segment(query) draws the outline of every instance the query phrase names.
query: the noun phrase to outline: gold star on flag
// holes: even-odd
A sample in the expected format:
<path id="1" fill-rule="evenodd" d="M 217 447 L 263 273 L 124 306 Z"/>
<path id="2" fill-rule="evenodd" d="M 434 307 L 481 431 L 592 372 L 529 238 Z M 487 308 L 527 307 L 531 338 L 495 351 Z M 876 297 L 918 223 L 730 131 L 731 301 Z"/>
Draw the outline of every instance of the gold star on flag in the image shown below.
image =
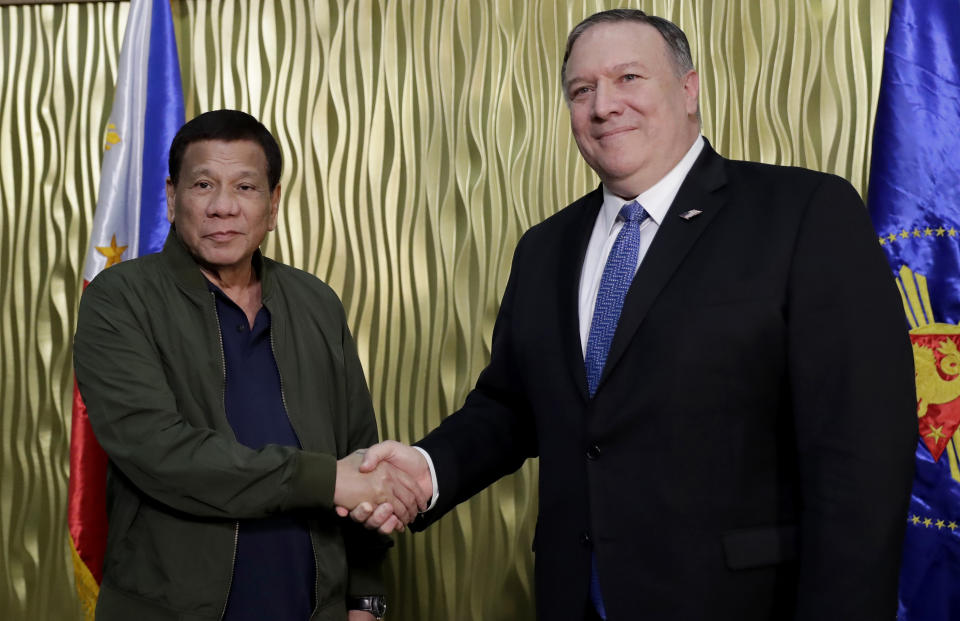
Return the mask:
<path id="1" fill-rule="evenodd" d="M 915 515 L 911 516 L 911 520 L 914 525 L 918 525 L 920 523 L 921 519 L 919 516 Z"/>
<path id="2" fill-rule="evenodd" d="M 941 225 L 936 231 L 938 237 L 942 237 L 946 231 L 945 230 Z"/>
<path id="3" fill-rule="evenodd" d="M 956 529 L 957 527 L 958 526 L 956 522 L 952 521 L 950 521 L 947 525 L 948 528 L 952 531 Z"/>
<path id="4" fill-rule="evenodd" d="M 920 237 L 921 235 L 921 233 L 919 229 L 914 229 L 913 233 L 913 237 Z"/>
<path id="5" fill-rule="evenodd" d="M 925 236 L 930 236 L 933 234 L 933 230 L 929 227 L 926 227 L 924 231 Z"/>
<path id="6" fill-rule="evenodd" d="M 936 427 L 929 425 L 928 428 L 932 431 L 924 437 L 933 438 L 936 443 L 947 436 L 942 432 L 943 428 L 943 425 Z"/>
<path id="7" fill-rule="evenodd" d="M 883 237 L 879 237 L 878 240 L 880 245 L 883 246 L 887 243 L 886 240 L 887 239 Z"/>
<path id="8" fill-rule="evenodd" d="M 935 524 L 938 529 L 939 530 L 943 528 L 944 528 L 945 524 L 944 520 L 940 519 L 938 519 Z"/>
<path id="9" fill-rule="evenodd" d="M 931 518 L 925 518 L 923 521 L 923 525 L 926 527 L 930 527 L 932 524 L 932 522 Z"/>
<path id="10" fill-rule="evenodd" d="M 890 233 L 888 237 L 889 241 L 892 242 L 896 241 L 897 237 L 898 236 L 894 233 Z"/>
<path id="11" fill-rule="evenodd" d="M 957 235 L 957 231 L 955 228 L 951 227 L 948 231 L 948 233 L 950 237 L 954 237 Z"/>
<path id="12" fill-rule="evenodd" d="M 900 234 L 900 236 L 901 238 L 906 239 L 909 237 L 910 233 L 910 232 L 905 229 L 904 228 Z"/>
<path id="13" fill-rule="evenodd" d="M 107 258 L 107 262 L 104 269 L 108 268 L 122 261 L 122 256 L 128 246 L 117 246 L 116 235 L 113 235 L 111 241 L 110 246 L 96 247 L 96 250 Z"/>

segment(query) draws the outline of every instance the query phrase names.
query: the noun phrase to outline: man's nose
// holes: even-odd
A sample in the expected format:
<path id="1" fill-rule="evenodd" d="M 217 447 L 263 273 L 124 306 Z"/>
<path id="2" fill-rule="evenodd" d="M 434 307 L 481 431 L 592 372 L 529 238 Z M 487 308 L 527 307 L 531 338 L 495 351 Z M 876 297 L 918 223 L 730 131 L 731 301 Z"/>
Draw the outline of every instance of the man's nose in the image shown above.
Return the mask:
<path id="1" fill-rule="evenodd" d="M 622 108 L 622 104 L 614 88 L 606 83 L 602 82 L 597 84 L 593 101 L 593 113 L 596 118 L 603 119 L 620 112 Z"/>
<path id="2" fill-rule="evenodd" d="M 230 188 L 220 187 L 215 190 L 207 207 L 207 213 L 208 217 L 225 217 L 235 215 L 239 212 L 239 202 L 234 192 L 232 192 Z"/>

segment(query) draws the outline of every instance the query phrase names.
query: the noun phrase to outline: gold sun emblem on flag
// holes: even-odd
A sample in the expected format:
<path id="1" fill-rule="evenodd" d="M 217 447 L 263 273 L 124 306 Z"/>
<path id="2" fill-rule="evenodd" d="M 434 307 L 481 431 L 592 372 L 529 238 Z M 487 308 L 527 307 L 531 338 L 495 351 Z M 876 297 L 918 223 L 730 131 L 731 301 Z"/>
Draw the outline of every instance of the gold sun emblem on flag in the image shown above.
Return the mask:
<path id="1" fill-rule="evenodd" d="M 910 334 L 914 360 L 917 395 L 917 412 L 920 436 L 935 460 L 939 459 L 943 452 L 947 453 L 952 477 L 960 483 L 960 463 L 958 457 L 960 446 L 960 433 L 956 432 L 960 424 L 960 326 L 935 322 L 926 277 L 903 266 L 900 270 L 897 282 L 908 321 L 911 327 Z"/>
<path id="2" fill-rule="evenodd" d="M 105 140 L 105 150 L 109 151 L 112 145 L 118 144 L 121 142 L 121 138 L 116 130 L 116 126 L 112 123 L 107 125 L 107 130 Z"/>

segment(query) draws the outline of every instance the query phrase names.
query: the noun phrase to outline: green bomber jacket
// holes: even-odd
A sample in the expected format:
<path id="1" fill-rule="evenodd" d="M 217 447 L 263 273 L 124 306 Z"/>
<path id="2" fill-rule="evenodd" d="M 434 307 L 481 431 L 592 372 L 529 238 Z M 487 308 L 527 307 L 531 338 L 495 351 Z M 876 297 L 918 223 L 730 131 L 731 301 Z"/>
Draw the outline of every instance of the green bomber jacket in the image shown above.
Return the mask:
<path id="1" fill-rule="evenodd" d="M 271 340 L 281 382 L 284 405 L 303 449 L 270 444 L 256 451 L 237 442 L 224 411 L 225 372 L 215 300 L 196 263 L 172 228 L 162 252 L 114 265 L 99 274 L 82 295 L 74 344 L 75 373 L 94 433 L 109 457 L 107 483 L 108 539 L 96 619 L 221 619 L 230 590 L 239 520 L 297 510 L 308 518 L 316 565 L 316 606 L 311 620 L 346 620 L 346 596 L 383 594 L 380 571 L 390 539 L 335 515 L 333 503 L 337 459 L 377 441 L 376 421 L 368 389 L 340 300 L 326 284 L 309 274 L 255 254 L 253 261 L 261 279 L 263 304 L 271 313 Z"/>

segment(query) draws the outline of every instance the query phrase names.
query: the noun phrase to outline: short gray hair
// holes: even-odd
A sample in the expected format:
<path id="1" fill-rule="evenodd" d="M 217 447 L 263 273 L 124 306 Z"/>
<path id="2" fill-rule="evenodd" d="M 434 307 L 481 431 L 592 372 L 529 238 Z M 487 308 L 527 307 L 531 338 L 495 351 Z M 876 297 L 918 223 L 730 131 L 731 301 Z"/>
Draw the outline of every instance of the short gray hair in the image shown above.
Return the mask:
<path id="1" fill-rule="evenodd" d="M 586 18 L 573 28 L 568 36 L 561 71 L 561 87 L 565 90 L 566 66 L 574 44 L 582 34 L 592 26 L 603 23 L 633 22 L 647 24 L 656 29 L 665 40 L 679 78 L 683 76 L 694 69 L 691 52 L 687 38 L 683 31 L 675 23 L 660 17 L 649 15 L 639 9 L 613 9 L 596 13 Z"/>

